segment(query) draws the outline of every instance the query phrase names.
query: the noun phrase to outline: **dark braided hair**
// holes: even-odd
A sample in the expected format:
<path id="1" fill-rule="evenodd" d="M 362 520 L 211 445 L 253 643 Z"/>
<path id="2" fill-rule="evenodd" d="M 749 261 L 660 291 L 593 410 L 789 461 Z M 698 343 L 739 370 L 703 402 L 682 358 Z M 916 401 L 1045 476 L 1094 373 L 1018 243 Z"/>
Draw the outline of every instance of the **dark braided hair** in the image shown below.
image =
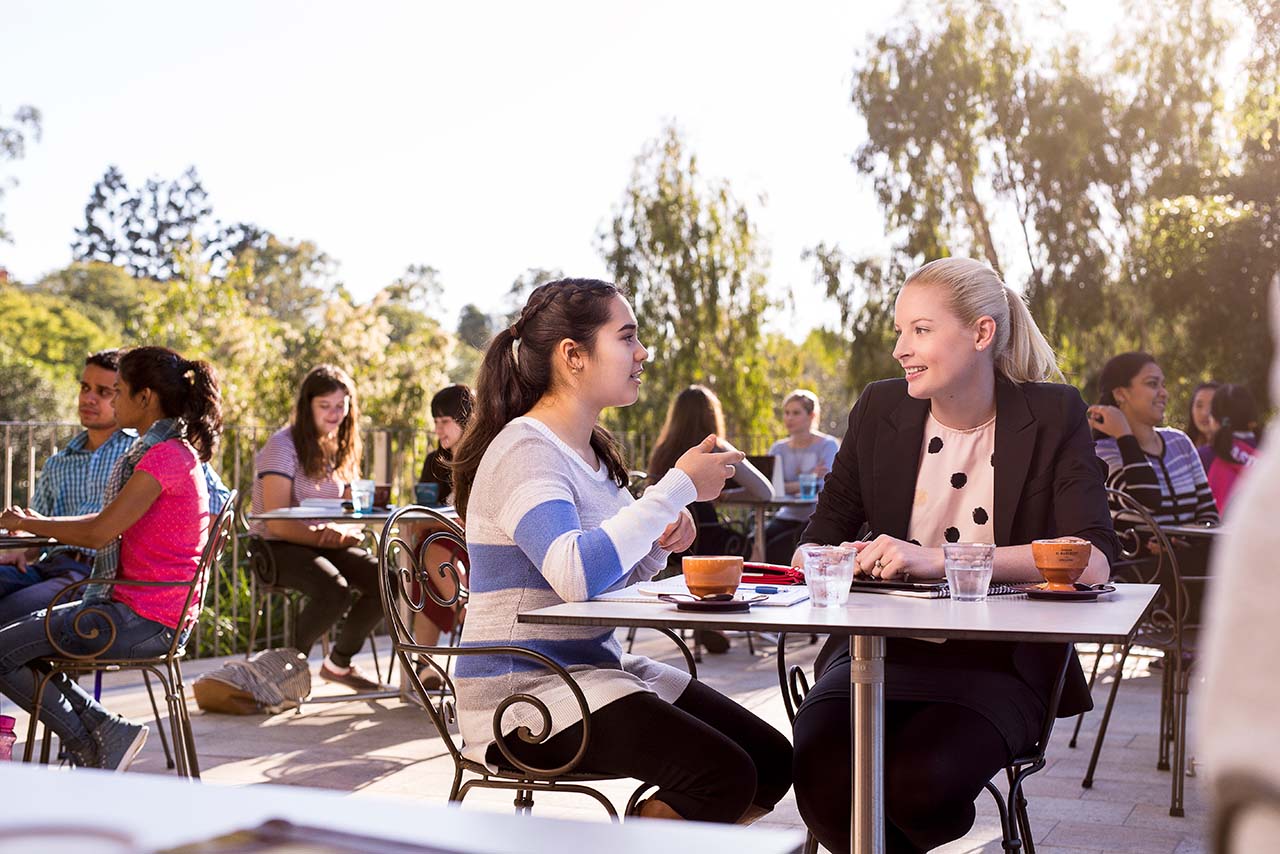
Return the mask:
<path id="1" fill-rule="evenodd" d="M 509 422 L 526 413 L 551 389 L 553 379 L 552 356 L 557 344 L 568 337 L 589 354 L 601 327 L 608 321 L 612 300 L 622 294 L 612 283 L 589 279 L 563 279 L 543 284 L 532 292 L 518 319 L 509 327 L 498 332 L 489 344 L 478 374 L 474 410 L 463 436 L 455 448 L 452 464 L 455 502 L 458 513 L 465 518 L 471 487 L 484 454 L 493 440 Z M 620 488 L 627 485 L 628 475 L 620 445 L 606 429 L 597 424 L 593 429 L 590 444 Z"/>
<path id="2" fill-rule="evenodd" d="M 164 417 L 181 419 L 185 426 L 184 438 L 193 446 L 202 462 L 209 462 L 222 430 L 221 398 L 218 377 L 208 362 L 188 360 L 167 347 L 145 346 L 125 350 L 119 359 L 119 375 L 135 396 L 144 389 L 151 389 L 158 397 Z"/>

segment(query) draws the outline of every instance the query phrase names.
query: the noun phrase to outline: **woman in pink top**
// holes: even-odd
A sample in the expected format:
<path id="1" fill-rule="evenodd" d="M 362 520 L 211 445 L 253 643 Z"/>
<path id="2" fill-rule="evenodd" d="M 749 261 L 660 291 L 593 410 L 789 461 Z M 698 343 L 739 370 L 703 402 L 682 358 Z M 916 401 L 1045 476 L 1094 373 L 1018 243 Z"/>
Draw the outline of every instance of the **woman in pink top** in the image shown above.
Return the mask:
<path id="1" fill-rule="evenodd" d="M 137 429 L 139 437 L 112 472 L 101 513 L 80 517 L 43 518 L 29 510 L 10 508 L 0 515 L 0 527 L 53 537 L 63 543 L 97 550 L 92 578 L 186 582 L 194 576 L 209 533 L 208 492 L 200 464 L 210 457 L 221 430 L 220 389 L 215 373 L 207 363 L 190 361 L 168 348 L 142 347 L 127 351 L 120 359 L 115 402 L 118 426 Z M 183 615 L 186 590 L 180 587 L 94 586 L 85 587 L 85 601 L 56 606 L 49 628 L 64 651 L 118 658 L 140 658 L 164 654 L 177 632 L 187 632 L 199 611 L 198 601 Z M 142 747 L 149 729 L 109 713 L 74 681 L 59 674 L 42 696 L 41 717 L 60 737 L 77 765 L 124 770 Z M 0 629 L 0 692 L 30 712 L 37 660 L 58 652 L 47 635 L 43 610 Z M 111 637 L 109 650 L 101 650 L 101 637 Z"/>

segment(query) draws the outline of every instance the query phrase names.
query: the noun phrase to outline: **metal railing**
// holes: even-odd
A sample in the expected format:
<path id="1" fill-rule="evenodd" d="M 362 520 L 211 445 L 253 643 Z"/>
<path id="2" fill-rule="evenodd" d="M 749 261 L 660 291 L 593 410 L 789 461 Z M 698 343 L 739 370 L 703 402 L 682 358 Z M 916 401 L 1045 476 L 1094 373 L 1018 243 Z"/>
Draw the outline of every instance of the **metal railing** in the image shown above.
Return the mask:
<path id="1" fill-rule="evenodd" d="M 207 591 L 203 616 L 197 625 L 189 649 L 194 656 L 219 656 L 246 652 L 251 609 L 264 605 L 255 601 L 254 588 L 239 535 L 232 540 L 221 565 L 216 568 Z M 35 482 L 45 461 L 83 429 L 78 424 L 67 422 L 0 422 L 0 489 L 6 506 L 27 506 Z M 423 461 L 435 442 L 433 433 L 425 429 L 366 427 L 362 472 L 381 483 L 390 484 L 392 503 L 410 503 Z M 225 428 L 211 464 L 228 486 L 249 497 L 252 491 L 255 455 L 278 427 L 236 425 Z M 624 431 L 616 435 L 633 466 L 646 466 L 651 444 L 648 436 Z M 745 451 L 764 452 L 775 437 L 749 436 L 740 443 Z M 270 638 L 283 618 L 282 609 L 267 609 L 263 615 Z"/>

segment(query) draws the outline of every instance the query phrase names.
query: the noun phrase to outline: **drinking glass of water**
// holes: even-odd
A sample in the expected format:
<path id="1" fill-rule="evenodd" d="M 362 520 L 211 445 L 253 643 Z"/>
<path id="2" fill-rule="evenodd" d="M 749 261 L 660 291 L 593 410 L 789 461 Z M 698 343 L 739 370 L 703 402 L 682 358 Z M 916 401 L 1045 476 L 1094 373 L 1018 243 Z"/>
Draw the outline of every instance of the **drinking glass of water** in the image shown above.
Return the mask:
<path id="1" fill-rule="evenodd" d="M 801 499 L 811 500 L 816 499 L 818 490 L 818 476 L 812 473 L 802 473 L 798 475 L 799 494 Z"/>
<path id="2" fill-rule="evenodd" d="M 353 481 L 351 488 L 352 504 L 354 512 L 368 512 L 372 510 L 376 483 L 373 479 L 362 479 Z"/>
<path id="3" fill-rule="evenodd" d="M 816 607 L 844 607 L 847 603 L 853 578 L 857 550 L 851 547 L 831 546 L 807 546 L 802 549 L 805 577 L 812 605 Z"/>
<path id="4" fill-rule="evenodd" d="M 948 543 L 943 545 L 944 557 L 944 567 L 952 600 L 967 602 L 981 602 L 986 599 L 992 576 L 995 546 L 991 544 L 975 543 Z"/>

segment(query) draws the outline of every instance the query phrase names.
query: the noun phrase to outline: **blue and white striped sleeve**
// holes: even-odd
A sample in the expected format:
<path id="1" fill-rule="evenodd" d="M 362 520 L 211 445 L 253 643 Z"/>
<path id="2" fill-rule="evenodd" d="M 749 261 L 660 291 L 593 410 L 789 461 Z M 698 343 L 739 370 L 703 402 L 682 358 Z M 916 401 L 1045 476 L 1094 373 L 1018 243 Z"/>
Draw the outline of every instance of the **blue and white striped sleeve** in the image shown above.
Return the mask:
<path id="1" fill-rule="evenodd" d="M 596 528 L 583 530 L 569 475 L 564 470 L 564 456 L 543 442 L 531 441 L 514 444 L 507 454 L 518 454 L 519 463 L 500 467 L 512 479 L 508 498 L 500 514 L 500 527 L 535 565 L 558 596 L 568 602 L 588 600 L 624 580 L 641 561 L 651 555 L 655 542 L 688 502 L 696 499 L 696 489 L 687 475 L 675 468 L 639 500 L 622 508 Z"/>

